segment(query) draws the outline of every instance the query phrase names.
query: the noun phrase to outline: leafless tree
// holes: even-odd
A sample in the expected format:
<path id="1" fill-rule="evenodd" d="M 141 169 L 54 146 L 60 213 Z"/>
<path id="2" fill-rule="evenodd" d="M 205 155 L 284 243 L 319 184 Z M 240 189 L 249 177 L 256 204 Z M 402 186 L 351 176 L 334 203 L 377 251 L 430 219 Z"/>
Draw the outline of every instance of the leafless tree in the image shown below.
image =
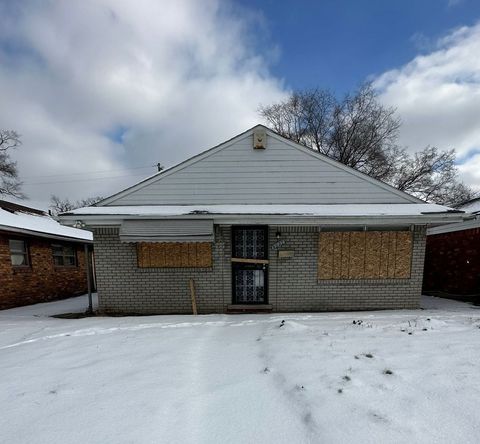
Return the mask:
<path id="1" fill-rule="evenodd" d="M 103 199 L 104 198 L 100 196 L 90 197 L 86 198 L 77 200 L 72 202 L 67 198 L 61 198 L 55 195 L 52 195 L 50 201 L 50 208 L 52 211 L 52 213 L 56 215 L 61 213 L 70 211 L 74 209 L 84 207 L 91 206 Z"/>
<path id="2" fill-rule="evenodd" d="M 342 99 L 337 99 L 330 91 L 317 89 L 294 93 L 286 100 L 276 104 L 260 107 L 259 113 L 271 125 L 272 129 L 283 136 L 328 156 L 338 161 L 427 201 L 452 205 L 473 197 L 476 192 L 458 181 L 454 150 L 444 152 L 432 147 L 428 147 L 412 156 L 403 148 L 398 145 L 398 133 L 401 123 L 394 109 L 386 107 L 379 102 L 377 93 L 369 83 L 362 86 L 352 94 L 348 94 Z"/>
<path id="3" fill-rule="evenodd" d="M 11 150 L 15 149 L 21 145 L 21 142 L 19 134 L 12 130 L 0 130 L 0 196 L 10 196 L 18 198 L 25 198 L 25 196 L 21 190 L 22 183 L 19 179 L 18 172 L 17 163 L 11 160 L 10 156 Z"/>
<path id="4" fill-rule="evenodd" d="M 426 147 L 423 151 L 410 155 L 404 150 L 397 168 L 391 180 L 392 185 L 403 191 L 419 197 L 425 200 L 452 206 L 471 199 L 479 195 L 475 191 L 458 180 L 458 173 L 455 164 L 456 157 L 455 150 L 441 151 L 434 147 Z"/>

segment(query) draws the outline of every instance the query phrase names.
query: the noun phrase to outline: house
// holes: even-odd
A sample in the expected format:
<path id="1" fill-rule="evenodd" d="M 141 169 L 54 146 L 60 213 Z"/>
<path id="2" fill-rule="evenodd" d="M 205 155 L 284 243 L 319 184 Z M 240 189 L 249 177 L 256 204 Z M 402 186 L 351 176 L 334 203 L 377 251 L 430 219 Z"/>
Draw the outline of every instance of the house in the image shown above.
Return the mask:
<path id="1" fill-rule="evenodd" d="M 472 214 L 473 218 L 463 222 L 442 226 L 430 228 L 428 230 L 425 266 L 424 293 L 479 302 L 480 298 L 480 198 L 476 198 L 461 205 L 457 208 Z"/>
<path id="2" fill-rule="evenodd" d="M 200 313 L 269 310 L 274 312 L 419 308 L 427 226 L 463 221 L 463 213 L 438 205 L 428 204 L 316 152 L 284 138 L 263 126 L 259 125 L 217 146 L 142 181 L 90 207 L 79 209 L 60 215 L 65 224 L 83 223 L 93 230 L 100 311 L 108 313 L 192 313 L 190 280 L 193 280 L 197 307 Z"/>
<path id="3" fill-rule="evenodd" d="M 92 244 L 92 234 L 87 231 L 63 226 L 43 211 L 6 201 L 0 199 L 0 309 L 42 302 L 86 292 L 87 282 L 85 265 L 84 246 Z"/>

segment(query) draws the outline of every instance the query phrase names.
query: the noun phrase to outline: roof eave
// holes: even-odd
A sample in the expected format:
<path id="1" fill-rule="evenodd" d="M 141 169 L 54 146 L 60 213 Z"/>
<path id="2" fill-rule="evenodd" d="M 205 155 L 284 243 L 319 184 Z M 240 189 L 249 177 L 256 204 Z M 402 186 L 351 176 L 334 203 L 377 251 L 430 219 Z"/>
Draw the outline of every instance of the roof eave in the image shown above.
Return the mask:
<path id="1" fill-rule="evenodd" d="M 205 213 L 203 214 L 191 214 L 160 216 L 156 215 L 134 215 L 130 214 L 104 215 L 64 215 L 60 218 L 65 225 L 72 225 L 76 221 L 80 220 L 90 227 L 120 225 L 122 220 L 178 219 L 213 219 L 215 224 L 226 224 L 259 223 L 277 225 L 364 225 L 372 224 L 379 225 L 412 224 L 435 224 L 435 225 L 459 222 L 464 220 L 463 213 L 431 213 L 416 215 L 389 215 L 323 216 L 303 214 L 219 214 Z"/>
<path id="2" fill-rule="evenodd" d="M 0 231 L 31 236 L 44 238 L 65 241 L 86 244 L 93 244 L 93 240 L 84 239 L 80 238 L 58 235 L 32 230 L 15 227 L 3 225 L 0 225 Z"/>

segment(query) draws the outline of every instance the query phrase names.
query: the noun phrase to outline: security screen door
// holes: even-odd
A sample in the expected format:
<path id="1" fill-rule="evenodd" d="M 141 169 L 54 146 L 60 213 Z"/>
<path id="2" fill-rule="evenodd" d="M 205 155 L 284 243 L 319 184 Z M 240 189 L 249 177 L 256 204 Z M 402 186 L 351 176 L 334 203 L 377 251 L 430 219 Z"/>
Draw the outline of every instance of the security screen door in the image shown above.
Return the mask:
<path id="1" fill-rule="evenodd" d="M 268 268 L 268 227 L 262 226 L 240 226 L 232 228 L 232 276 L 233 304 L 266 304 L 268 301 L 267 286 Z"/>

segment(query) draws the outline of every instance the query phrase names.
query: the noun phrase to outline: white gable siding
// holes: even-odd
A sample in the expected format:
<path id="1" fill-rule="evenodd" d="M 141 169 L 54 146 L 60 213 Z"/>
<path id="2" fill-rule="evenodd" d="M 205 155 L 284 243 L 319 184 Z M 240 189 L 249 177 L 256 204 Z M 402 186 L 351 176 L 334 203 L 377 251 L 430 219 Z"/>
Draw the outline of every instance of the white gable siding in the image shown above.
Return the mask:
<path id="1" fill-rule="evenodd" d="M 106 201 L 103 205 L 153 205 L 238 204 L 335 204 L 358 203 L 413 203 L 412 198 L 385 187 L 310 154 L 277 137 L 269 135 L 266 150 L 253 150 L 252 145 L 252 133 L 248 132 L 223 148 L 213 150 L 211 154 L 162 174 L 142 186 L 134 188 Z"/>

